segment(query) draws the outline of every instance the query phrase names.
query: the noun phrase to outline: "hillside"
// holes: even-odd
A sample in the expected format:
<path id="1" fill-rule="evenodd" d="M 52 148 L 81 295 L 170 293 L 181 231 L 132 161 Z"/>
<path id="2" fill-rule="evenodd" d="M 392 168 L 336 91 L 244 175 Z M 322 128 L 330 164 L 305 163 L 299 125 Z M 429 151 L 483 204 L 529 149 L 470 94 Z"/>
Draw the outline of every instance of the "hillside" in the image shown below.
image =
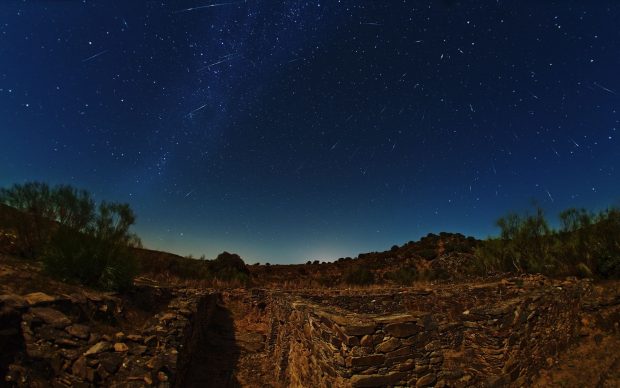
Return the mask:
<path id="1" fill-rule="evenodd" d="M 340 258 L 333 262 L 321 262 L 317 261 L 294 265 L 255 265 L 249 266 L 253 279 L 259 284 L 298 287 L 315 287 L 338 286 L 346 283 L 347 276 L 353 276 L 361 271 L 367 271 L 372 274 L 373 284 L 405 285 L 417 280 L 462 279 L 466 276 L 464 269 L 472 262 L 474 249 L 481 242 L 472 237 L 467 237 L 457 233 L 440 233 L 439 235 L 430 234 L 417 241 L 411 241 L 401 246 L 394 246 L 390 249 L 382 252 L 372 252 L 359 254 L 356 258 Z"/>

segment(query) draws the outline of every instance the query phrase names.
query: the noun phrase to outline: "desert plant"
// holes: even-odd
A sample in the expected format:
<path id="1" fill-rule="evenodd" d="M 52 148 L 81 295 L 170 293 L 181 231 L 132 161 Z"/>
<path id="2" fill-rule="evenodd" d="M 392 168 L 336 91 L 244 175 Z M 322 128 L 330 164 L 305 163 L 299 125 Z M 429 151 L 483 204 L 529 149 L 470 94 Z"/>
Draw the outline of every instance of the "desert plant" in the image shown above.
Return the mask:
<path id="1" fill-rule="evenodd" d="M 66 185 L 51 187 L 43 183 L 34 182 L 21 185 L 17 184 L 9 188 L 0 190 L 0 202 L 15 209 L 7 223 L 16 231 L 17 244 L 23 257 L 42 259 L 46 271 L 60 278 L 102 288 L 119 290 L 129 286 L 136 271 L 136 262 L 131 247 L 141 246 L 138 236 L 128 231 L 135 221 L 135 215 L 127 204 L 111 203 L 102 202 L 97 208 L 89 193 Z"/>
<path id="2" fill-rule="evenodd" d="M 62 224 L 53 236 L 43 256 L 44 267 L 49 273 L 65 280 L 78 282 L 95 287 L 111 290 L 124 290 L 131 286 L 133 278 L 137 272 L 137 266 L 135 257 L 131 248 L 140 244 L 137 236 L 129 232 L 129 228 L 135 222 L 135 215 L 127 204 L 102 203 L 89 221 L 77 229 Z"/>
<path id="3" fill-rule="evenodd" d="M 368 269 L 360 266 L 353 269 L 346 273 L 344 279 L 345 283 L 352 285 L 369 285 L 374 283 L 374 274 Z"/>
<path id="4" fill-rule="evenodd" d="M 401 268 L 392 272 L 385 273 L 385 279 L 393 281 L 398 284 L 408 286 L 413 284 L 417 279 L 418 275 L 417 270 L 413 267 L 404 267 L 406 268 Z"/>
<path id="5" fill-rule="evenodd" d="M 39 255 L 49 240 L 53 229 L 53 223 L 49 221 L 55 219 L 52 191 L 48 185 L 40 182 L 30 182 L 23 184 L 16 184 L 9 188 L 0 189 L 0 202 L 19 211 L 16 212 L 7 212 L 3 221 L 4 227 L 15 231 L 16 237 L 16 249 L 22 257 L 33 259 Z"/>
<path id="6" fill-rule="evenodd" d="M 242 283 L 248 283 L 250 272 L 245 263 L 239 255 L 226 252 L 223 252 L 216 257 L 216 259 L 211 262 L 209 267 L 213 277 L 220 280 L 227 281 L 234 281 Z"/>

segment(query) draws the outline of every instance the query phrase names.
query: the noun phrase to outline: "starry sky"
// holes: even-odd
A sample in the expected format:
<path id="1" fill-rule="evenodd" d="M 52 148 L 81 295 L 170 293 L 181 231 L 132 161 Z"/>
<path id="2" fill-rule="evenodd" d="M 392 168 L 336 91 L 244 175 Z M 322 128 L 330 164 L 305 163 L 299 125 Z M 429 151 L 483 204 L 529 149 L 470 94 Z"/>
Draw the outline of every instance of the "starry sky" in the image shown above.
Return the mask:
<path id="1" fill-rule="evenodd" d="M 534 200 L 552 216 L 568 206 L 595 210 L 620 203 L 620 130 L 620 3 L 616 0 L 337 1 L 221 1 L 3 0 L 0 4 L 0 187 L 32 180 L 69 184 L 92 191 L 96 198 L 130 203 L 138 217 L 136 228 L 146 247 L 211 258 L 224 250 L 237 252 L 249 262 L 294 263 L 314 259 L 329 259 L 386 249 L 432 232 L 448 231 L 483 237 L 498 233 L 493 222 L 508 211 L 529 209 Z"/>

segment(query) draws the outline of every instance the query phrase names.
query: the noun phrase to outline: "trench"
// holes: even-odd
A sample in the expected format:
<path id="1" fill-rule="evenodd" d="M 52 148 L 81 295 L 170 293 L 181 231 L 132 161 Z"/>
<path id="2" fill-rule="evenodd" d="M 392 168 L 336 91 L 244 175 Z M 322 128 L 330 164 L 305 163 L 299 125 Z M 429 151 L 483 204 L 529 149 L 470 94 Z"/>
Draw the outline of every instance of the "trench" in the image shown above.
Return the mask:
<path id="1" fill-rule="evenodd" d="M 233 321 L 229 310 L 223 305 L 221 294 L 213 294 L 203 297 L 199 302 L 196 313 L 185 330 L 185 339 L 183 349 L 179 354 L 177 374 L 175 387 L 222 387 L 231 388 L 240 386 L 234 374 L 240 354 L 240 348 L 236 345 Z"/>
<path id="2" fill-rule="evenodd" d="M 174 387 L 217 387 L 228 388 L 257 386 L 266 387 L 272 386 L 271 378 L 273 369 L 269 360 L 267 335 L 271 326 L 271 320 L 266 311 L 266 303 L 257 300 L 261 296 L 235 295 L 217 293 L 204 296 L 199 302 L 196 312 L 185 329 L 183 346 L 180 350 Z"/>

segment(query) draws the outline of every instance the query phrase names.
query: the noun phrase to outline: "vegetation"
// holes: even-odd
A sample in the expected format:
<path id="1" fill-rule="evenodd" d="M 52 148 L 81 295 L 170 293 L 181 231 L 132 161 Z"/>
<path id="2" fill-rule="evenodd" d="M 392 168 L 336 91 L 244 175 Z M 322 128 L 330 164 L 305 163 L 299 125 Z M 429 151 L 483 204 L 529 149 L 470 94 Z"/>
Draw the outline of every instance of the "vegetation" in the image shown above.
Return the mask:
<path id="1" fill-rule="evenodd" d="M 215 260 L 210 263 L 210 267 L 212 275 L 215 279 L 226 281 L 233 281 L 245 284 L 248 282 L 250 275 L 249 269 L 239 255 L 226 252 L 219 254 Z"/>
<path id="2" fill-rule="evenodd" d="M 476 249 L 476 260 L 472 264 L 472 271 L 482 274 L 493 272 L 541 273 L 550 276 L 561 276 L 572 275 L 582 277 L 620 278 L 620 209 L 610 209 L 594 214 L 582 209 L 568 209 L 560 214 L 560 227 L 557 231 L 551 228 L 541 209 L 537 209 L 535 213 L 522 215 L 511 213 L 496 222 L 501 231 L 500 237 L 488 239 Z"/>
<path id="3" fill-rule="evenodd" d="M 121 290 L 130 286 L 136 271 L 136 262 L 131 247 L 141 246 L 139 238 L 129 230 L 135 221 L 135 215 L 127 204 L 104 202 L 97 206 L 88 192 L 64 185 L 50 187 L 45 183 L 33 182 L 0 190 L 0 202 L 18 210 L 8 219 L 4 219 L 3 227 L 13 230 L 16 236 L 16 246 L 19 254 L 28 259 L 37 259 L 42 261 L 47 272 L 66 281 L 74 281 L 94 287 L 112 290 Z"/>
<path id="4" fill-rule="evenodd" d="M 418 278 L 418 273 L 414 266 L 409 267 L 401 268 L 392 272 L 387 272 L 384 276 L 386 280 L 390 280 L 396 283 L 401 285 L 408 286 L 412 285 Z"/>
<path id="5" fill-rule="evenodd" d="M 140 263 L 141 271 L 149 276 L 162 280 L 168 281 L 176 279 L 181 280 L 194 280 L 204 282 L 205 285 L 212 285 L 224 283 L 243 285 L 247 285 L 250 280 L 250 273 L 249 269 L 239 255 L 226 252 L 221 253 L 215 260 L 206 260 L 204 254 L 197 259 L 190 255 L 186 257 L 175 255 L 170 253 L 141 249 L 136 251 Z"/>
<path id="6" fill-rule="evenodd" d="M 373 272 L 366 268 L 360 266 L 354 268 L 347 273 L 346 273 L 344 277 L 345 283 L 352 285 L 369 285 L 373 284 L 375 280 Z"/>

